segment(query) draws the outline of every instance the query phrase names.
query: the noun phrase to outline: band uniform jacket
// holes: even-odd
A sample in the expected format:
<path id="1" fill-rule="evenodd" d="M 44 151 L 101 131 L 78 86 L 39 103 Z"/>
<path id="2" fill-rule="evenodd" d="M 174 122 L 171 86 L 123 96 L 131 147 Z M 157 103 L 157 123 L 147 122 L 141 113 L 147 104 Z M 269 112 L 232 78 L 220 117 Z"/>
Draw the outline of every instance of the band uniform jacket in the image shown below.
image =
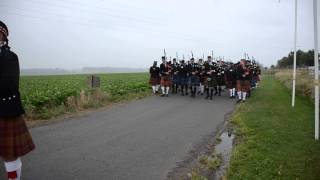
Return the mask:
<path id="1" fill-rule="evenodd" d="M 16 54 L 10 50 L 9 46 L 5 46 L 0 48 L 0 118 L 17 117 L 18 117 L 25 113 L 24 109 L 23 109 L 20 97 L 19 86 L 20 71 L 18 58 Z"/>

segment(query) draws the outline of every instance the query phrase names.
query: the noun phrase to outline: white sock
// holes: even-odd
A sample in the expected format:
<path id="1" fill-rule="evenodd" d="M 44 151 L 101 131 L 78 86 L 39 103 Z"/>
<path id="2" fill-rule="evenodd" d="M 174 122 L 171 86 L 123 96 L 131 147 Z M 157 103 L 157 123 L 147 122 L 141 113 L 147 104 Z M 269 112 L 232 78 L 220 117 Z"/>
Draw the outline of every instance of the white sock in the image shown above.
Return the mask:
<path id="1" fill-rule="evenodd" d="M 204 91 L 204 85 L 201 84 L 200 87 L 200 91 L 203 95 Z"/>
<path id="2" fill-rule="evenodd" d="M 166 93 L 168 96 L 169 92 L 170 87 L 166 87 Z"/>
<path id="3" fill-rule="evenodd" d="M 242 95 L 241 91 L 239 91 L 237 92 L 239 100 L 243 99 L 242 98 L 241 93 Z"/>
<path id="4" fill-rule="evenodd" d="M 246 99 L 246 94 L 248 93 L 244 92 L 242 94 L 242 100 L 245 101 Z"/>
<path id="5" fill-rule="evenodd" d="M 232 93 L 232 89 L 229 89 L 230 94 L 230 98 L 233 94 Z"/>
<path id="6" fill-rule="evenodd" d="M 156 91 L 158 91 L 160 86 L 161 85 L 156 85 Z"/>
<path id="7" fill-rule="evenodd" d="M 156 93 L 156 86 L 152 86 L 153 93 Z"/>
<path id="8" fill-rule="evenodd" d="M 17 178 L 14 180 L 20 180 L 21 174 L 22 163 L 19 157 L 17 160 L 8 162 L 4 162 L 5 168 L 7 172 L 12 172 L 16 171 L 17 173 Z"/>
<path id="9" fill-rule="evenodd" d="M 165 87 L 162 86 L 161 88 L 162 92 L 162 94 L 165 94 Z"/>
<path id="10" fill-rule="evenodd" d="M 22 171 L 21 173 L 22 169 L 22 165 L 21 168 L 20 167 L 17 171 L 17 176 L 16 180 L 20 180 L 21 179 L 21 175 Z"/>
<path id="11" fill-rule="evenodd" d="M 232 96 L 235 96 L 235 88 L 233 88 L 232 91 Z"/>

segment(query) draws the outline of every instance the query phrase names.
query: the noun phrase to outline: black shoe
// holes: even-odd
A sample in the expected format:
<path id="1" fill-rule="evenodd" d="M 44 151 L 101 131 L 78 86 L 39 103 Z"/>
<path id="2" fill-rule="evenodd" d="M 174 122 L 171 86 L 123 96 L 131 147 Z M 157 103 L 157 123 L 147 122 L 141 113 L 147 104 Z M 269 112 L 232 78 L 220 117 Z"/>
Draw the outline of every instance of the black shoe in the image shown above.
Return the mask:
<path id="1" fill-rule="evenodd" d="M 166 97 L 169 97 L 169 94 L 166 94 Z"/>
<path id="2" fill-rule="evenodd" d="M 219 93 L 215 92 L 214 95 L 215 96 Z"/>
<path id="3" fill-rule="evenodd" d="M 162 94 L 159 96 L 164 97 L 165 97 L 165 94 Z"/>
<path id="4" fill-rule="evenodd" d="M 236 101 L 238 102 L 236 103 L 239 103 L 243 101 L 240 99 Z"/>
<path id="5" fill-rule="evenodd" d="M 240 102 L 245 103 L 245 100 L 243 100 Z"/>
<path id="6" fill-rule="evenodd" d="M 213 97 L 211 95 L 210 100 L 213 100 Z"/>

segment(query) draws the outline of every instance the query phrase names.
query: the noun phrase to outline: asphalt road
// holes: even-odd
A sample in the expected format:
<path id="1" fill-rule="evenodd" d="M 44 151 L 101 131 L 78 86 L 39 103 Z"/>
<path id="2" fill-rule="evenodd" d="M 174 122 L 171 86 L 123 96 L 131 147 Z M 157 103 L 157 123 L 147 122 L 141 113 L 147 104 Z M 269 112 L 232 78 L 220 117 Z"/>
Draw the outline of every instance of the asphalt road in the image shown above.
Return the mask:
<path id="1" fill-rule="evenodd" d="M 54 124 L 30 129 L 37 147 L 35 151 L 23 158 L 23 180 L 136 180 L 162 180 L 166 178 L 168 172 L 176 167 L 176 163 L 182 161 L 195 144 L 199 143 L 203 138 L 216 131 L 218 126 L 223 123 L 225 114 L 231 111 L 235 105 L 235 100 L 231 100 L 225 95 L 221 97 L 215 97 L 213 101 L 203 99 L 177 96 L 165 97 L 150 97 L 140 100 L 120 105 L 116 105 L 110 108 Z M 0 169 L 0 180 L 4 179 L 3 166 L 1 162 Z"/>

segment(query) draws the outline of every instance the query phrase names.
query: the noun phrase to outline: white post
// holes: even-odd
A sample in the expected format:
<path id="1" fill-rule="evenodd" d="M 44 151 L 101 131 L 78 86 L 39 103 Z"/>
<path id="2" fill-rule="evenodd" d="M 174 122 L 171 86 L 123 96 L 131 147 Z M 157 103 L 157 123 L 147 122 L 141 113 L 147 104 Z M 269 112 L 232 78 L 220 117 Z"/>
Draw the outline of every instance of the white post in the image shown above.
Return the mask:
<path id="1" fill-rule="evenodd" d="M 292 107 L 296 106 L 295 105 L 295 96 L 296 80 L 296 58 L 297 54 L 296 53 L 297 49 L 296 51 L 297 43 L 297 7 L 298 3 L 297 5 L 297 0 L 295 0 L 295 23 L 294 40 L 294 54 L 293 71 L 293 83 L 292 87 L 293 85 L 292 92 Z"/>
<path id="2" fill-rule="evenodd" d="M 314 0 L 313 3 L 313 7 L 314 13 L 313 11 L 314 17 L 314 54 L 315 76 L 315 139 L 318 140 L 319 140 L 319 86 L 318 82 L 319 72 L 318 73 L 319 68 L 318 59 L 319 61 L 318 54 L 318 29 L 317 14 L 318 16 L 317 9 L 317 0 Z"/>

